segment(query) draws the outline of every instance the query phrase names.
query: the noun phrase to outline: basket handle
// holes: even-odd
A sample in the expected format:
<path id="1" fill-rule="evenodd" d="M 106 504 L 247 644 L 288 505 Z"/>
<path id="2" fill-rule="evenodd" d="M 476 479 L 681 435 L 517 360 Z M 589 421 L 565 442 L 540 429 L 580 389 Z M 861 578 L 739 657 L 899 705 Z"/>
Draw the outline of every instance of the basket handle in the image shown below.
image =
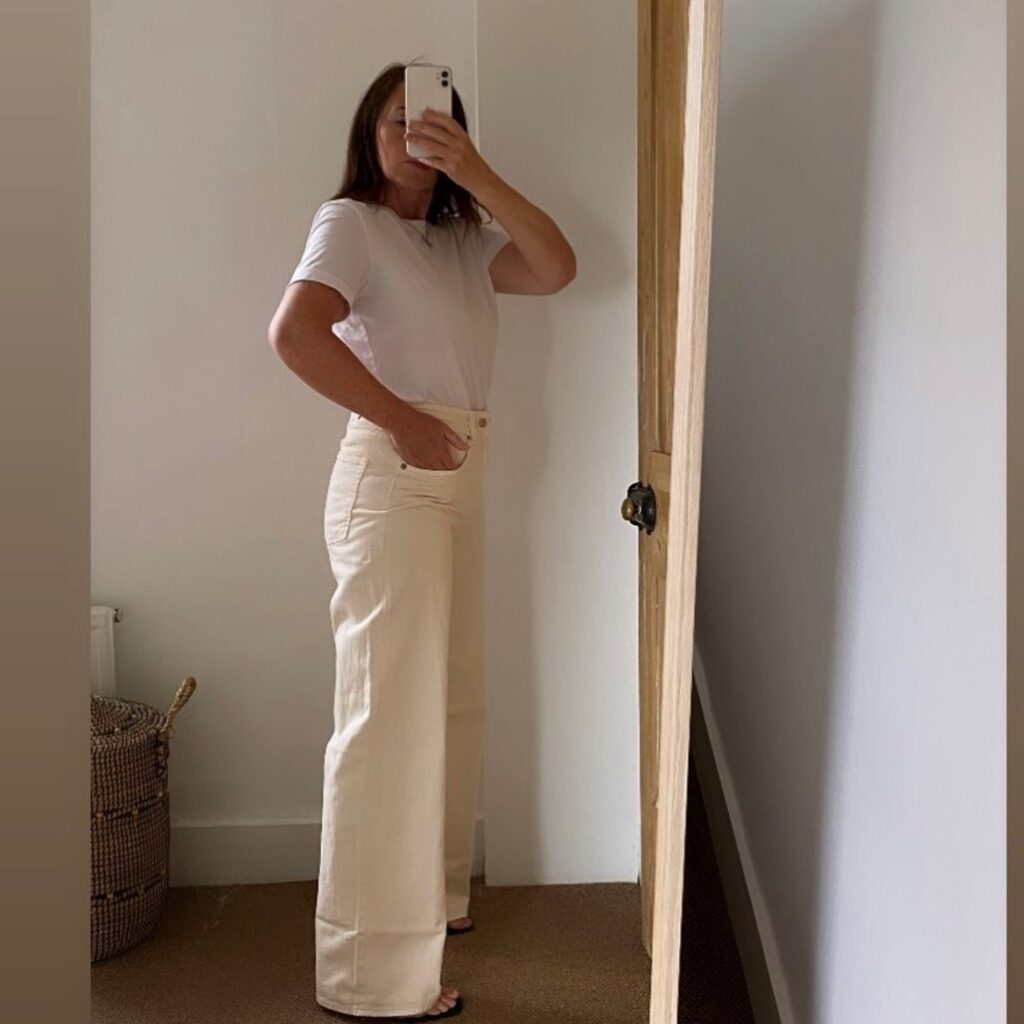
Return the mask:
<path id="1" fill-rule="evenodd" d="M 194 677 L 188 676 L 183 680 L 171 705 L 164 717 L 164 723 L 159 732 L 165 739 L 169 739 L 173 734 L 172 722 L 176 715 L 189 700 L 197 685 Z"/>

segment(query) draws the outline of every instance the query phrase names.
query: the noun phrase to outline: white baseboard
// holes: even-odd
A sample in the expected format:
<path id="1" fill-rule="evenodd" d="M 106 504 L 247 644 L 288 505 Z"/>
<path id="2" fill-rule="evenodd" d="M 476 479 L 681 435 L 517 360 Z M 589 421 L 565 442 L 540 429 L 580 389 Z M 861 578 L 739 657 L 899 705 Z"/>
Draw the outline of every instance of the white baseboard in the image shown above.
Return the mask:
<path id="1" fill-rule="evenodd" d="M 742 870 L 778 1012 L 782 1024 L 797 1024 L 774 930 L 752 857 L 745 825 L 715 716 L 712 696 L 699 651 L 695 644 L 693 654 L 693 667 L 694 681 L 698 691 L 709 743 L 712 749 L 719 782 L 727 809 Z"/>
<path id="2" fill-rule="evenodd" d="M 282 820 L 172 823 L 169 864 L 169 885 L 174 886 L 191 886 L 253 884 L 314 880 L 318 878 L 321 822 L 317 820 Z M 483 819 L 477 819 L 472 874 L 477 877 L 483 874 Z"/>

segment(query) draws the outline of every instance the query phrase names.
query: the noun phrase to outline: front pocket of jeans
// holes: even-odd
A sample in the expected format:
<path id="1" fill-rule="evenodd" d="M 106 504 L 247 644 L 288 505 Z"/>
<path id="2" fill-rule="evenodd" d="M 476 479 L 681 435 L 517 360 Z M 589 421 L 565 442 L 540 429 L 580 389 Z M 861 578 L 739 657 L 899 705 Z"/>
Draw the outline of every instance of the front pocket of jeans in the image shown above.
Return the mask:
<path id="1" fill-rule="evenodd" d="M 340 543 L 348 538 L 351 524 L 353 510 L 358 496 L 359 488 L 368 464 L 368 456 L 343 450 L 337 457 L 331 476 L 324 512 L 324 538 L 328 545 Z"/>
<path id="2" fill-rule="evenodd" d="M 472 451 L 472 447 L 465 450 L 456 449 L 452 446 L 455 451 L 463 455 L 462 461 L 454 469 L 434 469 L 415 466 L 401 459 L 401 471 L 432 477 L 451 477 L 461 472 L 468 462 Z"/>

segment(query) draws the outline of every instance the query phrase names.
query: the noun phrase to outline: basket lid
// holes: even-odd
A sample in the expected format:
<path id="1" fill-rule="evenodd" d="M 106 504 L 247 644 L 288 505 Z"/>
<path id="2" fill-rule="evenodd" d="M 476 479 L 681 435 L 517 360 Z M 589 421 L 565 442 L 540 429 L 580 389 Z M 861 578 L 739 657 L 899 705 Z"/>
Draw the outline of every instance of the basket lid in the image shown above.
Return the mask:
<path id="1" fill-rule="evenodd" d="M 165 721 L 164 713 L 155 708 L 141 702 L 108 696 L 92 695 L 91 704 L 91 735 L 94 741 L 116 736 L 122 739 L 151 735 L 163 728 Z"/>

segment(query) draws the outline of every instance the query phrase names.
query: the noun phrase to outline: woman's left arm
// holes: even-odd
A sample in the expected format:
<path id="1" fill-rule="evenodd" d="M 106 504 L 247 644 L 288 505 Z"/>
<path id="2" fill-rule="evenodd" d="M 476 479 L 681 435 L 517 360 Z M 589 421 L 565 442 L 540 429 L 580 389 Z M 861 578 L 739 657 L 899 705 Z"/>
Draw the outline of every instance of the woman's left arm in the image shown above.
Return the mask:
<path id="1" fill-rule="evenodd" d="M 576 276 L 576 263 L 574 250 L 551 217 L 503 180 L 483 159 L 466 133 L 453 117 L 427 109 L 424 121 L 410 121 L 406 135 L 430 152 L 419 160 L 441 171 L 472 194 L 494 217 L 510 237 L 510 241 L 490 263 L 490 273 L 496 291 L 517 294 L 553 294 L 568 285 Z"/>

